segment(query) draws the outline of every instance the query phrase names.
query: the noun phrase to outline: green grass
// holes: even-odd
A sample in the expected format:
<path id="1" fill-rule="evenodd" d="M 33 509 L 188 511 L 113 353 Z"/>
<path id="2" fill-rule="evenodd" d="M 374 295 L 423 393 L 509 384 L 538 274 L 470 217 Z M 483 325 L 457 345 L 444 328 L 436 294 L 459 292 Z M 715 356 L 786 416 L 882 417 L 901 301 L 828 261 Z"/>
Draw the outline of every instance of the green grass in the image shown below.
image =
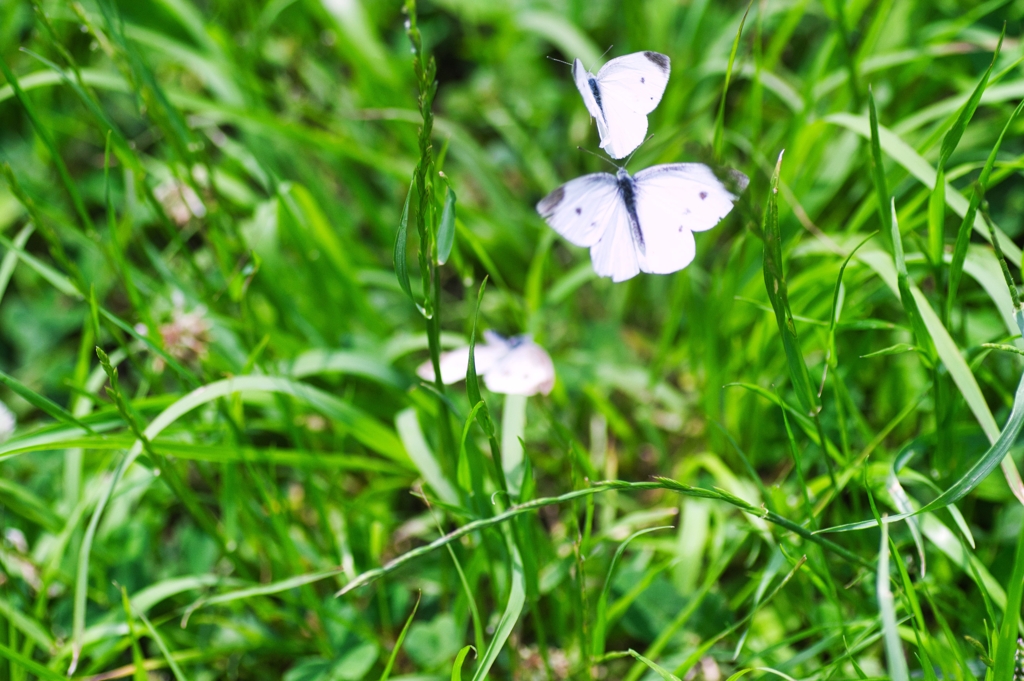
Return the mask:
<path id="1" fill-rule="evenodd" d="M 18 427 L 0 448 L 0 680 L 55 679 L 475 679 L 1012 679 L 1019 644 L 1024 548 L 1022 326 L 1017 290 L 1024 233 L 1021 1 L 805 0 L 751 3 L 660 0 L 524 2 L 433 0 L 405 14 L 401 2 L 192 0 L 41 2 L 0 0 L 0 400 L 17 414 Z M 593 70 L 610 44 L 609 58 L 643 48 L 671 56 L 672 78 L 630 169 L 677 161 L 720 162 L 752 178 L 732 215 L 697 239 L 697 259 L 683 272 L 614 283 L 594 277 L 587 254 L 551 232 L 532 207 L 560 182 L 609 167 L 576 146 L 597 151 L 597 135 L 562 60 L 580 57 Z M 558 378 L 552 395 L 526 399 L 491 394 L 475 381 L 448 386 L 418 382 L 415 367 L 487 330 L 532 336 L 553 355 Z"/>

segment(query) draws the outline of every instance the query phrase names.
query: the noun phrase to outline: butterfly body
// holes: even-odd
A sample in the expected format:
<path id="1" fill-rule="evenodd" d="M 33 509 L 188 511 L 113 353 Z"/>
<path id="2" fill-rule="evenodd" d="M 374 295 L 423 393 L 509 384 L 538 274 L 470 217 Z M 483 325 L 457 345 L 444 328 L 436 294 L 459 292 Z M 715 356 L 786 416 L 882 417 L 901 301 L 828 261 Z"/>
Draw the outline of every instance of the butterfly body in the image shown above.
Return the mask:
<path id="1" fill-rule="evenodd" d="M 635 181 L 624 168 L 618 171 L 616 175 L 616 181 L 618 185 L 619 193 L 626 211 L 635 245 L 641 252 L 645 252 L 645 244 L 637 213 L 636 202 L 636 190 Z"/>
<path id="2" fill-rule="evenodd" d="M 663 54 L 647 51 L 623 56 L 609 61 L 595 74 L 588 71 L 579 59 L 574 60 L 572 70 L 574 80 L 588 110 L 597 123 L 602 148 L 613 158 L 624 158 L 645 139 L 648 124 L 647 116 L 659 103 L 666 87 L 670 70 L 670 59 Z"/>
<path id="3" fill-rule="evenodd" d="M 649 167 L 632 176 L 623 168 L 615 174 L 596 173 L 577 178 L 557 188 L 537 204 L 537 210 L 552 228 L 573 244 L 591 249 L 592 263 L 597 274 L 621 281 L 631 278 L 641 271 L 652 273 L 670 273 L 686 267 L 696 254 L 693 232 L 711 229 L 730 211 L 737 196 L 730 191 L 709 167 L 700 164 L 677 163 Z M 747 177 L 732 170 L 726 179 L 738 193 L 747 185 Z"/>

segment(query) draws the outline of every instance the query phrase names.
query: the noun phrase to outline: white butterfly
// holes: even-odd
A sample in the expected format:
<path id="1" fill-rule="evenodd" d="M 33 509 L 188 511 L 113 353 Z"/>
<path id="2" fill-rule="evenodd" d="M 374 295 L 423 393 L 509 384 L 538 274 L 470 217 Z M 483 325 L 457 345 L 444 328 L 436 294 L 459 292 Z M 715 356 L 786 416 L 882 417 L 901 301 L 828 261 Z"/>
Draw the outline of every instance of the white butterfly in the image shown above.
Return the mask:
<path id="1" fill-rule="evenodd" d="M 0 443 L 4 442 L 15 430 L 17 423 L 15 414 L 2 402 L 0 402 Z"/>
<path id="2" fill-rule="evenodd" d="M 533 341 L 528 334 L 507 338 L 491 331 L 484 331 L 484 343 L 475 345 L 474 359 L 477 373 L 483 376 L 486 387 L 496 393 L 519 395 L 549 394 L 553 387 L 555 376 L 553 363 L 547 352 Z M 442 382 L 447 385 L 467 378 L 469 346 L 440 354 L 439 360 Z M 429 360 L 417 368 L 417 375 L 428 381 L 433 381 L 435 376 L 432 364 Z"/>
<path id="3" fill-rule="evenodd" d="M 632 176 L 623 168 L 617 174 L 595 173 L 575 179 L 557 188 L 537 204 L 537 210 L 551 227 L 573 244 L 590 248 L 593 267 L 597 275 L 611 277 L 616 283 L 630 278 L 641 272 L 666 274 L 685 268 L 693 259 L 696 251 L 693 232 L 711 229 L 730 212 L 737 197 L 727 189 L 710 168 L 702 164 L 678 163 L 649 167 Z M 746 187 L 749 178 L 736 171 L 729 171 L 739 193 Z"/>
<path id="4" fill-rule="evenodd" d="M 670 60 L 666 55 L 648 51 L 618 57 L 605 64 L 596 75 L 586 70 L 579 58 L 575 59 L 572 68 L 574 80 L 591 115 L 597 122 L 602 147 L 614 160 L 625 157 L 644 141 L 648 127 L 647 116 L 660 102 L 669 78 Z"/>

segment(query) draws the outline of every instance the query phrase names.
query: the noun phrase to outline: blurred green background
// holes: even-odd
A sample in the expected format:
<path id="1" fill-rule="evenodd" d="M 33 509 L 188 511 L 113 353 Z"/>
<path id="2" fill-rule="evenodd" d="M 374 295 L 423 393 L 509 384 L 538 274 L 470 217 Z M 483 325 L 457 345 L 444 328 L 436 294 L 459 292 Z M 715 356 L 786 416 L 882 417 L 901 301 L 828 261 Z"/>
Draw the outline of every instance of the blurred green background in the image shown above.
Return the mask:
<path id="1" fill-rule="evenodd" d="M 524 401 L 483 393 L 508 457 L 524 442 L 528 478 L 520 501 L 562 495 L 604 479 L 643 482 L 656 475 L 740 498 L 793 524 L 770 522 L 727 501 L 631 487 L 563 501 L 468 534 L 339 599 L 333 594 L 358 575 L 509 505 L 471 486 L 466 460 L 487 461 L 492 450 L 461 384 L 441 399 L 413 373 L 428 356 L 425 320 L 398 285 L 391 259 L 404 201 L 419 157 L 417 91 L 403 5 L 395 0 L 0 1 L 0 161 L 10 169 L 0 190 L 0 395 L 19 423 L 0 451 L 0 679 L 117 678 L 344 680 L 450 678 L 458 651 L 474 644 L 461 672 L 495 679 L 662 679 L 631 648 L 680 677 L 714 680 L 765 666 L 795 678 L 982 678 L 995 658 L 999 626 L 1016 623 L 1014 554 L 1024 510 L 998 470 L 950 510 L 890 526 L 893 554 L 882 564 L 878 528 L 827 536 L 847 552 L 827 550 L 808 532 L 923 505 L 964 475 L 1008 418 L 1022 365 L 1009 295 L 986 233 L 973 236 L 960 286 L 947 309 L 950 260 L 973 185 L 1023 92 L 1020 0 L 754 0 L 745 16 L 724 108 L 722 157 L 711 148 L 730 57 L 747 4 L 704 0 L 439 0 L 419 3 L 418 26 L 438 69 L 432 156 L 458 195 L 454 254 L 439 271 L 439 323 L 445 348 L 467 343 L 482 278 L 488 277 L 479 328 L 534 336 L 556 362 L 553 394 Z M 684 271 L 614 283 L 594 277 L 587 251 L 566 244 L 534 213 L 535 202 L 565 180 L 610 167 L 576 146 L 598 152 L 597 133 L 563 63 L 579 56 L 588 68 L 639 49 L 670 55 L 672 78 L 629 170 L 675 161 L 723 162 L 752 178 L 736 208 L 716 229 L 697 235 L 697 259 Z M 783 261 L 803 359 L 823 407 L 816 420 L 801 407 L 762 273 L 764 212 L 771 172 L 783 148 L 779 202 Z M 897 297 L 890 235 L 881 217 L 867 141 L 869 85 L 879 114 L 884 175 L 895 203 L 911 279 L 945 331 L 925 341 Z M 1009 124 L 985 196 L 1017 277 L 1024 213 L 1022 122 Z M 1005 21 L 1007 33 L 978 108 L 948 158 L 939 158 L 944 138 L 991 62 Z M 418 236 L 410 226 L 409 267 L 419 296 Z M 878 229 L 874 236 L 836 282 L 850 249 Z M 940 165 L 950 186 L 936 204 L 931 191 Z M 99 345 L 119 372 L 113 384 L 93 349 Z M 466 442 L 462 451 L 439 435 L 438 424 Z"/>

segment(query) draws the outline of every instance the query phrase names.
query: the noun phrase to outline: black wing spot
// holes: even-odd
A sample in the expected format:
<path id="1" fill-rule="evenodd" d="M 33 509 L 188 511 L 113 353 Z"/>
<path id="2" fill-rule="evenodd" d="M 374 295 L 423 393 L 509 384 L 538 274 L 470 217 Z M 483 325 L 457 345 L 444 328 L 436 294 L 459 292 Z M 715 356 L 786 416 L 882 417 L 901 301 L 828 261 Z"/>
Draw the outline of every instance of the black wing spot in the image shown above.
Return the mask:
<path id="1" fill-rule="evenodd" d="M 681 233 L 685 227 L 681 226 L 678 228 L 678 232 Z"/>
<path id="2" fill-rule="evenodd" d="M 596 221 L 592 222 L 591 223 L 591 227 L 596 226 Z"/>
<path id="3" fill-rule="evenodd" d="M 560 186 L 539 202 L 537 206 L 538 212 L 545 217 L 550 217 L 554 211 L 564 198 L 565 192 L 564 186 Z"/>
<path id="4" fill-rule="evenodd" d="M 662 70 L 667 72 L 669 69 L 669 58 L 665 55 L 656 52 L 648 51 L 644 51 L 644 56 Z"/>
<path id="5" fill-rule="evenodd" d="M 578 215 L 580 215 L 582 211 L 580 207 L 576 207 L 575 209 L 575 213 Z"/>
<path id="6" fill-rule="evenodd" d="M 705 200 L 707 197 L 707 192 L 702 191 L 699 195 L 701 199 L 701 200 Z"/>
<path id="7" fill-rule="evenodd" d="M 645 83 L 645 78 L 643 77 L 641 77 L 640 81 L 641 83 Z"/>

